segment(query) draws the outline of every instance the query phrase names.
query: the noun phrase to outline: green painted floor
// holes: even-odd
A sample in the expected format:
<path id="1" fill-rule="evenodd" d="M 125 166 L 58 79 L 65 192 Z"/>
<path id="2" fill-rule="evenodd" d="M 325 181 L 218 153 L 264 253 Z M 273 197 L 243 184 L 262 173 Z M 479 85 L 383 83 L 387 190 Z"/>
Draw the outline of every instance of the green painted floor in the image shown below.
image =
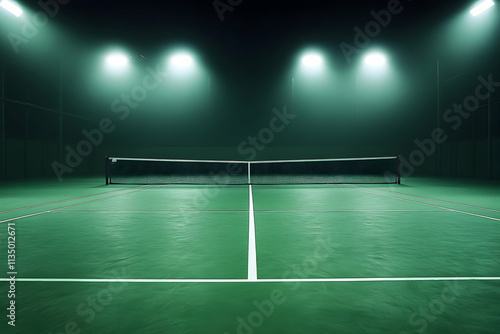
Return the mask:
<path id="1" fill-rule="evenodd" d="M 365 333 L 500 333 L 500 184 L 485 181 L 422 179 L 407 179 L 401 186 L 253 186 L 258 279 L 398 278 L 449 277 L 447 281 L 340 282 L 336 281 L 300 282 L 247 282 L 249 230 L 249 192 L 247 186 L 102 186 L 101 179 L 80 179 L 59 183 L 46 181 L 2 184 L 0 188 L 0 275 L 0 333 Z M 7 227 L 9 222 L 15 222 L 17 278 L 46 279 L 42 281 L 16 281 L 16 328 L 7 325 Z M 215 283 L 183 282 L 133 282 L 138 279 L 239 279 Z M 491 280 L 456 280 L 455 277 L 496 278 Z M 81 279 L 115 279 L 111 282 L 82 282 Z M 76 279 L 68 282 L 55 282 L 57 278 Z"/>

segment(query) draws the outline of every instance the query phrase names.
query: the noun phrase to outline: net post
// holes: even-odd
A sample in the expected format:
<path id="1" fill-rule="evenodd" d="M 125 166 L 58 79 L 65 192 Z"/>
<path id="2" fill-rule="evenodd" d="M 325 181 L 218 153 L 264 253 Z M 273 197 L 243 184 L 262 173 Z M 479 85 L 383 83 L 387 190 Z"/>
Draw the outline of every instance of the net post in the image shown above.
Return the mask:
<path id="1" fill-rule="evenodd" d="M 402 156 L 398 155 L 396 160 L 396 164 L 397 180 L 397 184 L 400 185 L 401 183 L 401 167 L 400 169 L 401 163 L 401 157 Z"/>
<path id="2" fill-rule="evenodd" d="M 247 171 L 248 169 L 248 183 L 250 186 L 251 182 L 251 174 L 250 169 L 251 171 L 251 162 L 248 162 Z"/>
<path id="3" fill-rule="evenodd" d="M 109 157 L 105 156 L 105 171 L 106 185 L 109 185 Z"/>

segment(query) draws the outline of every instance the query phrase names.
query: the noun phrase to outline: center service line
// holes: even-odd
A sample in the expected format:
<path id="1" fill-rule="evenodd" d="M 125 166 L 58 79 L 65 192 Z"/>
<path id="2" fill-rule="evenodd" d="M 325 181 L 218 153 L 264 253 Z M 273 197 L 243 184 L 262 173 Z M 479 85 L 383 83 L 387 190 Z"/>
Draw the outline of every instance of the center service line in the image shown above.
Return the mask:
<path id="1" fill-rule="evenodd" d="M 248 255 L 248 280 L 257 280 L 257 269 L 256 248 L 255 225 L 254 214 L 254 210 L 252 189 L 252 185 L 249 185 L 249 232 Z"/>

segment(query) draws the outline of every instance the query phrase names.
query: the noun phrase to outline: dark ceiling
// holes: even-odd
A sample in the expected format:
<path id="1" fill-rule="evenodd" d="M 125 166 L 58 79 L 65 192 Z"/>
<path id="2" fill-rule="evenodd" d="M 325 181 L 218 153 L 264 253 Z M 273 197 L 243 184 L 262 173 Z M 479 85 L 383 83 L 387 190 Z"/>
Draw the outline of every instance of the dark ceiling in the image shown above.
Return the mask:
<path id="1" fill-rule="evenodd" d="M 97 120 L 110 111 L 110 103 L 122 92 L 130 91 L 132 86 L 109 85 L 111 94 L 97 93 L 89 84 L 92 70 L 110 45 L 122 46 L 137 61 L 154 67 L 169 48 L 184 44 L 196 51 L 205 66 L 213 75 L 213 93 L 219 94 L 220 102 L 215 101 L 204 119 L 199 117 L 195 128 L 188 116 L 181 122 L 165 111 L 162 123 L 158 112 L 153 118 L 150 110 L 164 107 L 160 97 L 150 99 L 143 106 L 143 112 L 134 114 L 143 122 L 141 133 L 156 126 L 156 133 L 163 138 L 167 127 L 173 138 L 184 143 L 195 135 L 181 136 L 184 131 L 202 132 L 219 138 L 217 142 L 226 143 L 228 137 L 237 144 L 242 132 L 247 133 L 265 123 L 270 109 L 290 102 L 285 92 L 296 57 L 305 47 L 314 46 L 323 50 L 345 82 L 344 88 L 338 87 L 339 100 L 330 95 L 323 106 L 313 100 L 307 101 L 312 108 L 331 109 L 328 117 L 303 119 L 303 129 L 316 127 L 318 133 L 332 133 L 331 126 L 339 115 L 351 113 L 355 103 L 354 92 L 345 93 L 353 88 L 355 67 L 346 58 L 341 45 L 354 46 L 358 28 L 365 32 L 368 24 L 375 22 L 374 12 L 384 17 L 389 7 L 396 6 L 398 13 L 391 15 L 390 22 L 371 38 L 366 48 L 379 47 L 389 50 L 392 62 L 405 83 L 406 95 L 389 98 L 387 108 L 397 109 L 390 119 L 378 119 L 380 133 L 398 132 L 410 139 L 434 126 L 436 69 L 436 59 L 442 59 L 441 77 L 445 79 L 469 70 L 475 66 L 474 75 L 498 68 L 498 45 L 489 39 L 480 49 L 465 44 L 453 50 L 448 47 L 450 34 L 446 29 L 460 13 L 466 13 L 474 4 L 473 0 L 380 0 L 371 1 L 281 0 L 233 0 L 119 1 L 73 0 L 54 6 L 56 0 L 18 2 L 30 9 L 28 17 L 44 10 L 39 3 L 47 3 L 54 14 L 29 43 L 20 45 L 20 52 L 14 52 L 7 34 L 22 30 L 19 23 L 4 12 L 0 13 L 1 43 L 1 58 L 19 64 L 32 62 L 57 85 L 60 62 L 64 64 L 65 110 Z M 130 122 L 124 127 L 123 137 L 128 137 L 138 123 Z M 221 16 L 214 7 L 216 3 L 229 9 Z M 461 42 L 460 33 L 456 33 L 454 40 L 458 46 Z M 409 122 L 414 125 L 409 129 L 400 126 Z M 340 123 L 339 132 L 348 128 Z M 468 89 L 467 83 L 459 88 Z M 223 127 L 225 131 L 212 131 Z M 457 99 L 450 94 L 450 101 Z"/>
<path id="2" fill-rule="evenodd" d="M 177 43 L 187 43 L 197 48 L 209 62 L 220 62 L 229 65 L 245 56 L 244 63 L 251 65 L 253 60 L 257 62 L 263 57 L 281 57 L 311 43 L 339 52 L 338 45 L 343 42 L 352 44 L 355 35 L 354 28 L 359 27 L 363 29 L 367 23 L 373 20 L 372 11 L 379 12 L 387 9 L 388 4 L 396 1 L 372 1 L 280 0 L 220 0 L 224 5 L 237 4 L 223 13 L 224 22 L 214 7 L 214 0 L 141 1 L 117 1 L 73 0 L 59 6 L 59 12 L 50 19 L 49 25 L 67 37 L 68 42 L 55 45 L 60 52 L 69 47 L 73 49 L 79 46 L 90 48 L 114 43 L 123 45 L 137 53 L 153 56 L 167 46 Z M 376 39 L 377 44 L 404 45 L 415 45 L 435 28 L 455 15 L 471 6 L 471 1 L 443 0 L 439 1 L 421 0 L 402 0 L 399 6 L 403 9 L 400 14 L 392 16 L 390 23 Z M 42 10 L 37 0 L 33 5 L 28 5 L 34 13 Z"/>

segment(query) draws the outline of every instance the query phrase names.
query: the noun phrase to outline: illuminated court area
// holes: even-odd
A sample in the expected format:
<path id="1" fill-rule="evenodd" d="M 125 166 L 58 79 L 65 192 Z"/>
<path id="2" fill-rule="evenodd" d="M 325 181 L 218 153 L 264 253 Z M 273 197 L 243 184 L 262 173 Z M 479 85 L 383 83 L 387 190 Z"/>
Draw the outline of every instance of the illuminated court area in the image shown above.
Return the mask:
<path id="1" fill-rule="evenodd" d="M 103 179 L 82 179 L 56 185 L 48 182 L 26 185 L 12 184 L 2 189 L 1 198 L 6 205 L 1 213 L 1 248 L 6 247 L 8 222 L 15 222 L 18 260 L 17 292 L 18 318 L 31 319 L 18 325 L 19 332 L 64 333 L 66 329 L 105 333 L 127 332 L 238 333 L 305 333 L 358 333 L 370 329 L 371 333 L 403 333 L 426 328 L 431 333 L 459 332 L 489 333 L 499 325 L 498 306 L 500 302 L 500 212 L 498 184 L 414 179 L 399 185 L 323 185 L 197 186 L 181 185 L 103 186 Z M 8 279 L 2 277 L 0 286 L 7 291 Z M 2 257 L 2 267 L 8 266 Z"/>

